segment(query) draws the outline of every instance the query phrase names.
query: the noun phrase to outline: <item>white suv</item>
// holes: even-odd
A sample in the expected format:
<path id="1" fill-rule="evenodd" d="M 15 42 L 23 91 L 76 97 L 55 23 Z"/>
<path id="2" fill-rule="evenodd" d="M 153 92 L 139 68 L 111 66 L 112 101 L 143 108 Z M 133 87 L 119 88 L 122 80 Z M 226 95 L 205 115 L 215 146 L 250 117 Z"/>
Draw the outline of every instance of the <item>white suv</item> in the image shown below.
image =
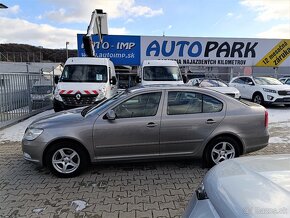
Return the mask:
<path id="1" fill-rule="evenodd" d="M 242 76 L 233 78 L 228 85 L 234 87 L 239 90 L 241 94 L 241 98 L 252 100 L 254 102 L 260 104 L 283 104 L 286 106 L 290 106 L 290 87 L 281 83 L 280 81 L 274 78 L 268 77 L 262 77 Z"/>

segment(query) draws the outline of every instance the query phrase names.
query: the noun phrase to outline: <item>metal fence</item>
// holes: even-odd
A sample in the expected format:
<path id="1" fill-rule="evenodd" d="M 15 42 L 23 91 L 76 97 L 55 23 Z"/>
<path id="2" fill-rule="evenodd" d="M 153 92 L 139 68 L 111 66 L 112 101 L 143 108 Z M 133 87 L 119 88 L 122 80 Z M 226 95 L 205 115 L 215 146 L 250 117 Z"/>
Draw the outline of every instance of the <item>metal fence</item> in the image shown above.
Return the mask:
<path id="1" fill-rule="evenodd" d="M 0 128 L 4 127 L 17 122 L 30 116 L 45 110 L 52 108 L 53 83 L 52 76 L 53 75 L 33 74 L 29 73 L 18 73 L 0 74 Z"/>

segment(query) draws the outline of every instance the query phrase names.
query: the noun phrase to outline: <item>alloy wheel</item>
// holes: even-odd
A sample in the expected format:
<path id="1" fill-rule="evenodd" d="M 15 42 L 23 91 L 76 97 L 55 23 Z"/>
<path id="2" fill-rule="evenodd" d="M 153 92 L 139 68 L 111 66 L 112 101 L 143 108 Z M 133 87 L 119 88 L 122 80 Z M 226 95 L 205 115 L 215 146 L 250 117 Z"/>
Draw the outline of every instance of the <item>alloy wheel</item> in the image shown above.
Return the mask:
<path id="1" fill-rule="evenodd" d="M 211 158 L 214 163 L 217 164 L 225 160 L 234 158 L 235 156 L 235 149 L 233 145 L 231 143 L 227 142 L 221 142 L 217 144 L 213 147 L 213 148 L 211 152 Z"/>
<path id="2" fill-rule="evenodd" d="M 56 150 L 53 155 L 52 158 L 52 166 L 59 172 L 63 174 L 67 174 L 71 173 L 75 171 L 79 168 L 80 164 L 80 157 L 78 153 L 74 150 L 70 148 L 61 148 L 57 150 Z"/>

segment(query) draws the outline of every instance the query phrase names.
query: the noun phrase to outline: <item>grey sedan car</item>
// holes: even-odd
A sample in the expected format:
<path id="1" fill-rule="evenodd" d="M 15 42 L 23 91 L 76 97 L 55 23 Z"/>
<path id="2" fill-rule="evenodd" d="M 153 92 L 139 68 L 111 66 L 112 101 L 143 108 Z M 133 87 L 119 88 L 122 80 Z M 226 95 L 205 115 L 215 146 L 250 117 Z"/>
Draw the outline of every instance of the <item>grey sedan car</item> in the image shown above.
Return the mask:
<path id="1" fill-rule="evenodd" d="M 69 177 L 78 175 L 90 163 L 103 161 L 153 159 L 158 159 L 172 157 L 202 158 L 209 167 L 231 158 L 260 149 L 267 146 L 269 137 L 268 130 L 268 114 L 264 107 L 251 103 L 247 104 L 215 91 L 201 88 L 182 86 L 149 86 L 129 89 L 95 106 L 71 110 L 44 117 L 32 123 L 27 129 L 22 141 L 23 154 L 25 159 L 48 167 L 56 175 L 62 177 Z"/>
<path id="2" fill-rule="evenodd" d="M 237 158 L 232 160 L 228 160 L 212 168 L 206 175 L 202 183 L 196 191 L 185 212 L 183 218 L 216 218 L 249 217 L 290 218 L 290 155 L 270 155 L 268 156 L 253 156 Z"/>

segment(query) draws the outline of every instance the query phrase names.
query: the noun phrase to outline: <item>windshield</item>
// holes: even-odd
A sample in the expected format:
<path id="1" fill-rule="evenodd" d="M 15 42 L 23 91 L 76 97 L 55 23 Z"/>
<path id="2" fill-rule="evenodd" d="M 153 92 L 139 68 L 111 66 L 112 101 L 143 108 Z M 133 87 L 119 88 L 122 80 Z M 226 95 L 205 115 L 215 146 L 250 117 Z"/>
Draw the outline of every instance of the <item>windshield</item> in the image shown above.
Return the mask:
<path id="1" fill-rule="evenodd" d="M 227 87 L 228 85 L 221 81 L 217 80 L 204 80 L 200 83 L 200 87 Z"/>
<path id="2" fill-rule="evenodd" d="M 105 100 L 100 103 L 96 105 L 91 105 L 83 109 L 84 110 L 80 113 L 84 116 L 92 112 L 97 113 L 108 107 L 110 105 L 116 102 L 118 99 L 123 98 L 126 96 L 127 96 L 128 92 L 127 91 L 123 91 L 118 93 L 117 94 L 110 98 Z"/>
<path id="3" fill-rule="evenodd" d="M 255 80 L 255 82 L 259 85 L 282 85 L 282 83 L 278 80 L 274 78 L 266 77 L 257 77 L 253 79 Z"/>
<path id="4" fill-rule="evenodd" d="M 143 79 L 147 81 L 178 81 L 182 80 L 180 72 L 179 67 L 175 66 L 148 66 L 143 68 Z"/>
<path id="5" fill-rule="evenodd" d="M 62 82 L 95 82 L 100 83 L 107 82 L 107 66 L 103 65 L 66 65 L 61 76 L 59 81 Z"/>
<path id="6" fill-rule="evenodd" d="M 52 86 L 33 86 L 31 92 L 31 94 L 50 94 L 52 91 Z"/>

